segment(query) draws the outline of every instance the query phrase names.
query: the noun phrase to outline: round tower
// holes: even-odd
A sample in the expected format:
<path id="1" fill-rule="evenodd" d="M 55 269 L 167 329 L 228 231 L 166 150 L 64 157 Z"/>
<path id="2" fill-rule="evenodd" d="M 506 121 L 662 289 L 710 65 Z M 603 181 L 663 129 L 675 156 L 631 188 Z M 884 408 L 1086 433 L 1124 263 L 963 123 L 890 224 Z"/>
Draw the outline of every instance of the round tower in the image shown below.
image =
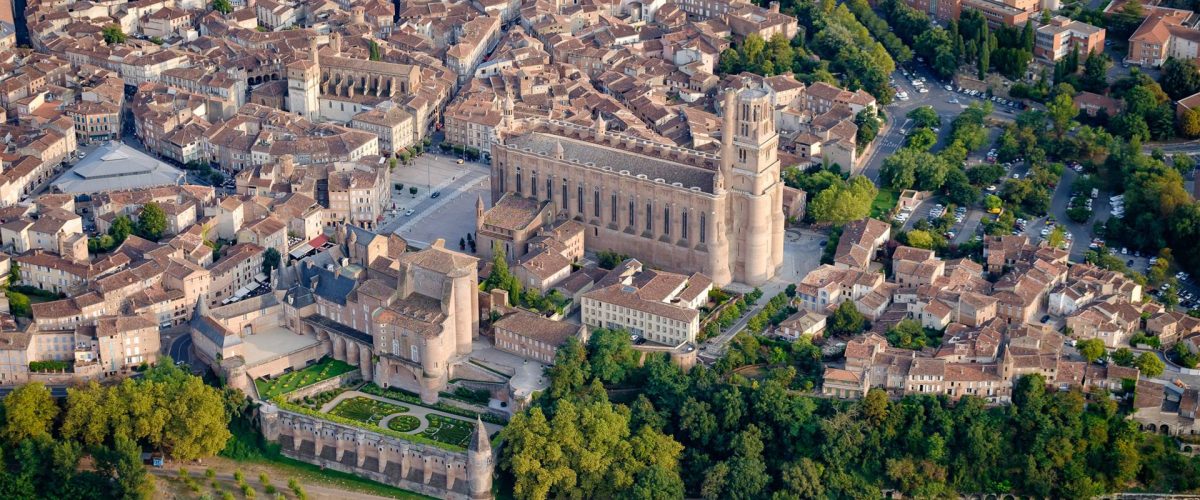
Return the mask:
<path id="1" fill-rule="evenodd" d="M 469 495 L 471 499 L 493 499 L 492 488 L 492 478 L 494 471 L 493 453 L 486 427 L 477 416 L 477 421 L 469 443 L 467 472 L 469 489 Z"/>

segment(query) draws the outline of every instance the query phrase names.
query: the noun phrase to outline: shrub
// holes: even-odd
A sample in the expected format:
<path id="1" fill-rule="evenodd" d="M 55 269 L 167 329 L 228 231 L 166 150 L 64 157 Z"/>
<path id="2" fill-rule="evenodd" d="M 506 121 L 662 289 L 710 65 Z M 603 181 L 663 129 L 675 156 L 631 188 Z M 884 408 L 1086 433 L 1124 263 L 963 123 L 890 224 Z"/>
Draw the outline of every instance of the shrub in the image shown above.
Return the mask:
<path id="1" fill-rule="evenodd" d="M 260 483 L 264 485 L 269 485 L 270 483 L 269 476 L 265 473 L 260 473 L 259 476 Z"/>
<path id="2" fill-rule="evenodd" d="M 234 479 L 239 483 L 240 483 L 244 482 L 244 476 L 243 472 L 239 469 L 240 470 L 235 470 L 234 475 Z"/>

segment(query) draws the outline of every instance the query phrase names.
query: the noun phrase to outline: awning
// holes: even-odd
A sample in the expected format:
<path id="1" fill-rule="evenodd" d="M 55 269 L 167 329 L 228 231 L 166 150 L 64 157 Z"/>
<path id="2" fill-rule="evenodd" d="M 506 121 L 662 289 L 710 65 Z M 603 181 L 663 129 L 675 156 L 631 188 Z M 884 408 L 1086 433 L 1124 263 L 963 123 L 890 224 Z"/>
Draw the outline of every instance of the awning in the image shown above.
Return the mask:
<path id="1" fill-rule="evenodd" d="M 254 278 L 256 282 L 261 283 L 267 283 L 269 279 L 267 275 L 263 273 L 258 273 Z"/>

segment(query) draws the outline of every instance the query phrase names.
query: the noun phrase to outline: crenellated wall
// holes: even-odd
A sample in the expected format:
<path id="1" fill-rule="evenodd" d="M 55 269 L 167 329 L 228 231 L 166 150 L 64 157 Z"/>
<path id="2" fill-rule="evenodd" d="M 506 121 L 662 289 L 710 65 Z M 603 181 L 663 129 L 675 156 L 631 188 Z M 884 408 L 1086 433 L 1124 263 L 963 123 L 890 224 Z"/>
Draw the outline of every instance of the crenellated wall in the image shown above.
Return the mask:
<path id="1" fill-rule="evenodd" d="M 282 409 L 268 403 L 259 408 L 259 418 L 262 432 L 268 440 L 279 443 L 285 456 L 323 467 L 357 475 L 371 480 L 442 499 L 468 500 L 492 499 L 491 478 L 495 468 L 491 448 L 481 453 L 469 451 L 458 452 L 412 442 Z"/>

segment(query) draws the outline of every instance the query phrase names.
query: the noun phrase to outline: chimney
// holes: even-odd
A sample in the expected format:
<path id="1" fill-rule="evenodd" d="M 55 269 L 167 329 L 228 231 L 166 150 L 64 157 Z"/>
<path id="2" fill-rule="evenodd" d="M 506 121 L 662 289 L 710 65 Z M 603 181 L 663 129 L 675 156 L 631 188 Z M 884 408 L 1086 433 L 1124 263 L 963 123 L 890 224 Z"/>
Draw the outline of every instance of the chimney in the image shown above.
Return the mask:
<path id="1" fill-rule="evenodd" d="M 318 276 L 312 276 L 310 279 L 310 286 L 309 284 L 310 291 L 315 291 L 316 288 L 318 284 Z"/>

